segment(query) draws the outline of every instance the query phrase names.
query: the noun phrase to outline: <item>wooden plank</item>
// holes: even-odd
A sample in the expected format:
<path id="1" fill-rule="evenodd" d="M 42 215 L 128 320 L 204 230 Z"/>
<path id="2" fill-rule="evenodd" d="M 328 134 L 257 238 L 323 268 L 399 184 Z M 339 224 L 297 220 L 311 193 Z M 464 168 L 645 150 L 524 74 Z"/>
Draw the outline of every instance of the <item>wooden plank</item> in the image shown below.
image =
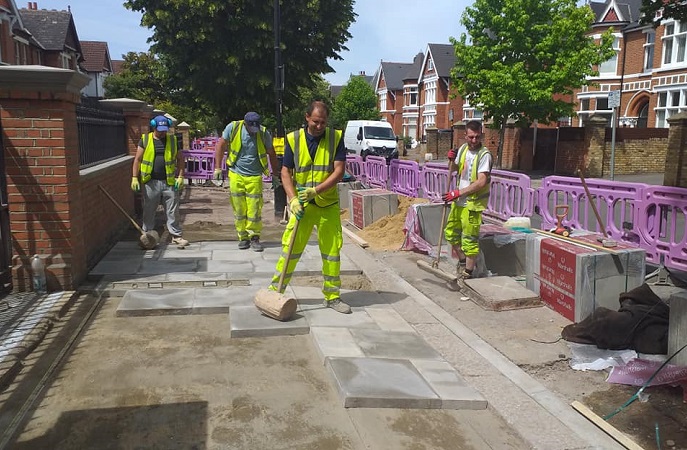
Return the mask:
<path id="1" fill-rule="evenodd" d="M 369 245 L 366 241 L 359 237 L 357 234 L 350 230 L 345 226 L 343 226 L 342 229 L 344 233 L 345 234 L 350 238 L 358 245 L 363 248 L 367 248 Z"/>
<path id="2" fill-rule="evenodd" d="M 602 418 L 589 409 L 588 407 L 577 401 L 573 401 L 571 405 L 574 409 L 584 416 L 603 431 L 605 432 L 620 444 L 630 450 L 645 450 Z"/>

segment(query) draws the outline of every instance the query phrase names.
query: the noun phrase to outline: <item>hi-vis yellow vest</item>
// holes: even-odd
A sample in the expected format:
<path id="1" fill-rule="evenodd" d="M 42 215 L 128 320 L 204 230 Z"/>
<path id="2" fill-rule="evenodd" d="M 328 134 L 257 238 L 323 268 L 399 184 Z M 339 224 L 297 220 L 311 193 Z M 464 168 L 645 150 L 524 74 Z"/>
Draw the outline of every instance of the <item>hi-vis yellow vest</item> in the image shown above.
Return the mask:
<path id="1" fill-rule="evenodd" d="M 144 146 L 144 151 L 141 163 L 140 171 L 142 183 L 147 183 L 151 178 L 153 163 L 155 156 L 154 141 L 153 132 L 142 135 L 142 139 Z M 169 186 L 173 186 L 175 181 L 175 177 L 177 153 L 177 140 L 175 136 L 167 135 L 164 153 L 165 168 L 166 178 L 166 182 Z"/>
<path id="2" fill-rule="evenodd" d="M 294 132 L 289 133 L 286 138 L 294 153 L 294 177 L 297 187 L 314 187 L 326 180 L 333 171 L 335 153 L 342 136 L 341 130 L 335 130 L 331 128 L 327 128 L 318 145 L 314 161 L 310 156 L 305 135 L 305 130 L 302 128 Z M 336 185 L 331 188 L 318 194 L 314 200 L 316 206 L 325 207 L 338 203 L 338 189 Z"/>
<path id="3" fill-rule="evenodd" d="M 237 159 L 242 146 L 241 131 L 244 125 L 244 120 L 232 122 L 232 131 L 227 159 L 227 167 L 233 167 Z M 264 134 L 266 129 L 264 126 L 260 126 L 260 131 L 257 133 L 256 138 L 259 158 L 263 171 L 263 175 L 269 175 L 269 168 L 266 150 L 264 143 Z"/>
<path id="4" fill-rule="evenodd" d="M 466 209 L 473 211 L 482 211 L 487 209 L 490 192 L 490 183 L 488 182 L 485 187 L 474 193 L 466 197 Z M 478 179 L 478 168 L 482 158 L 489 154 L 489 150 L 486 147 L 482 146 L 478 151 L 472 164 L 469 180 L 471 184 Z M 465 163 L 467 153 L 469 150 L 467 144 L 463 144 L 459 149 L 457 158 L 459 162 L 458 167 L 458 174 L 462 173 Z"/>

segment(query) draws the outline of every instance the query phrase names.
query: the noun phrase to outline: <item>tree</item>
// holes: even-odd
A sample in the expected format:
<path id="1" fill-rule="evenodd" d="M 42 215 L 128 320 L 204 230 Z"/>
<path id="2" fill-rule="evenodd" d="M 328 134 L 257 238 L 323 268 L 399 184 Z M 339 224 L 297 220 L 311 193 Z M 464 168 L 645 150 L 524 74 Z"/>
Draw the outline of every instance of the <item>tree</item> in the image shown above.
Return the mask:
<path id="1" fill-rule="evenodd" d="M 313 80 L 312 87 L 300 87 L 287 91 L 286 95 L 292 97 L 289 102 L 289 107 L 285 108 L 283 118 L 283 123 L 285 130 L 293 130 L 303 125 L 305 119 L 304 115 L 307 108 L 313 100 L 320 100 L 332 107 L 330 88 L 330 84 L 320 75 L 314 75 Z"/>
<path id="2" fill-rule="evenodd" d="M 334 100 L 332 119 L 332 125 L 341 128 L 350 120 L 379 120 L 380 114 L 377 108 L 377 97 L 374 90 L 362 76 L 352 76 L 336 98 Z"/>
<path id="3" fill-rule="evenodd" d="M 203 101 L 213 112 L 226 121 L 242 117 L 250 109 L 264 114 L 275 109 L 274 70 L 273 2 L 265 0 L 126 0 L 123 4 L 128 8 L 142 13 L 142 24 L 152 29 L 151 50 L 163 57 L 172 82 L 179 88 Z M 339 52 L 348 49 L 343 45 L 351 36 L 348 29 L 355 17 L 352 0 L 281 0 L 281 45 L 285 85 L 295 87 L 313 87 L 312 74 L 333 72 L 327 59 L 340 60 Z"/>
<path id="4" fill-rule="evenodd" d="M 644 24 L 652 24 L 655 28 L 660 25 L 662 20 L 671 19 L 682 22 L 687 22 L 687 3 L 683 0 L 642 0 L 641 12 L 642 14 L 641 22 Z M 660 11 L 659 19 L 657 19 L 657 15 Z"/>
<path id="5" fill-rule="evenodd" d="M 521 127 L 536 121 L 549 123 L 574 114 L 574 104 L 564 99 L 572 94 L 573 90 L 589 83 L 587 76 L 599 75 L 595 67 L 614 56 L 612 29 L 605 32 L 597 43 L 587 35 L 594 20 L 593 11 L 587 6 L 577 6 L 575 0 L 476 0 L 473 6 L 465 9 L 461 21 L 467 31 L 459 40 L 450 38 L 455 48 L 456 62 L 451 74 L 456 89 L 470 104 L 483 109 L 485 119 L 493 119 L 491 126 L 501 130 L 495 166 L 500 167 L 504 133 L 507 120 L 512 119 Z"/>

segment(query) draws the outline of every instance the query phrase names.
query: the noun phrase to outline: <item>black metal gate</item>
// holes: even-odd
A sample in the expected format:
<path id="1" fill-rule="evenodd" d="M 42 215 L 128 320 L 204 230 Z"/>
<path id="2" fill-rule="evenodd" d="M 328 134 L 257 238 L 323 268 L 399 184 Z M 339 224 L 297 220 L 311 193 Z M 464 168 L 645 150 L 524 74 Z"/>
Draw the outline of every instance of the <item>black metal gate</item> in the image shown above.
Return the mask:
<path id="1" fill-rule="evenodd" d="M 12 290 L 12 284 L 11 261 L 12 257 L 9 208 L 7 190 L 7 183 L 5 157 L 4 142 L 4 134 L 1 121 L 0 119 L 0 294 L 4 294 Z"/>

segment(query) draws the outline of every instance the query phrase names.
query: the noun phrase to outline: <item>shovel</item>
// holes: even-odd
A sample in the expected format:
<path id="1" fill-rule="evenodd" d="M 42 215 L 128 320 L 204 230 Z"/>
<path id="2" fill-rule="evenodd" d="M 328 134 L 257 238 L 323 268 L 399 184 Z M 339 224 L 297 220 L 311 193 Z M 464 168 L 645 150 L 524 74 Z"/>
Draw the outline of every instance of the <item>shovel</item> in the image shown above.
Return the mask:
<path id="1" fill-rule="evenodd" d="M 102 186 L 103 185 L 98 185 L 99 188 L 112 202 L 131 222 L 134 226 L 141 234 L 139 238 L 139 244 L 143 249 L 150 250 L 156 247 L 160 239 L 159 235 L 155 230 L 151 231 L 145 232 L 137 223 L 116 201 Z"/>
<path id="2" fill-rule="evenodd" d="M 300 220 L 296 220 L 288 245 L 284 263 L 280 275 L 278 287 L 276 291 L 265 289 L 260 289 L 256 294 L 254 301 L 255 306 L 264 314 L 274 319 L 281 321 L 286 321 L 294 314 L 297 308 L 297 302 L 295 298 L 291 298 L 284 296 L 281 292 L 284 286 L 285 275 L 288 267 Z"/>

